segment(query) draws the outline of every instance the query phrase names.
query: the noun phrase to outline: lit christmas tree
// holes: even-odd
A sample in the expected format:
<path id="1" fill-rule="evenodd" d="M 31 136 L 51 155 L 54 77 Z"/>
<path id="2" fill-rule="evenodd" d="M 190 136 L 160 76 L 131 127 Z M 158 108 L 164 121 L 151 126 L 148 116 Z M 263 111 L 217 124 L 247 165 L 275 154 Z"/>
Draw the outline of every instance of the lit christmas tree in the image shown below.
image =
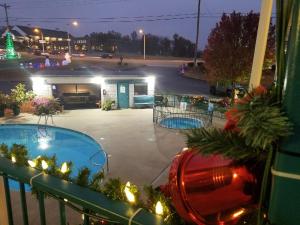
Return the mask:
<path id="1" fill-rule="evenodd" d="M 10 32 L 7 32 L 6 35 L 6 59 L 15 59 L 17 58 L 17 54 L 14 48 L 13 40 Z"/>

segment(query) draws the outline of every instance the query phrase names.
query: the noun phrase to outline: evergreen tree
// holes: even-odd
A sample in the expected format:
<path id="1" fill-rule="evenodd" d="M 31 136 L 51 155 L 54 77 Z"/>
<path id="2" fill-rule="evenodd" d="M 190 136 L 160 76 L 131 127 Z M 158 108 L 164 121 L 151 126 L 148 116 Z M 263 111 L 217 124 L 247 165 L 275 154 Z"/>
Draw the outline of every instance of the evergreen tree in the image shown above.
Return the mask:
<path id="1" fill-rule="evenodd" d="M 16 51 L 15 51 L 13 42 L 12 37 L 10 32 L 7 32 L 6 35 L 6 58 L 9 59 L 16 59 L 17 57 Z"/>

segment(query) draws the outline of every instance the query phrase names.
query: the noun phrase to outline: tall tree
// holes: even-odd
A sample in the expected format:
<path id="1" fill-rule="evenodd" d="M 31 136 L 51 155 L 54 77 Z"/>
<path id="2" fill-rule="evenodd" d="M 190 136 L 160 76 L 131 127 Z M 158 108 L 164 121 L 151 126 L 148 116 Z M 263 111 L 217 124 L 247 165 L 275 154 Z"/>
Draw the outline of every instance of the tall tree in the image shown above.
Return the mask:
<path id="1" fill-rule="evenodd" d="M 209 81 L 215 82 L 217 81 L 227 83 L 245 82 L 249 79 L 254 53 L 259 18 L 259 14 L 250 12 L 246 15 L 234 12 L 229 15 L 223 13 L 221 20 L 212 31 L 209 36 L 208 41 L 203 54 L 203 58 L 205 62 L 205 67 L 207 71 L 207 77 Z M 274 34 L 274 27 L 271 23 L 271 28 L 269 34 L 269 41 L 265 57 L 266 62 L 269 62 L 266 65 L 274 62 L 275 41 Z"/>

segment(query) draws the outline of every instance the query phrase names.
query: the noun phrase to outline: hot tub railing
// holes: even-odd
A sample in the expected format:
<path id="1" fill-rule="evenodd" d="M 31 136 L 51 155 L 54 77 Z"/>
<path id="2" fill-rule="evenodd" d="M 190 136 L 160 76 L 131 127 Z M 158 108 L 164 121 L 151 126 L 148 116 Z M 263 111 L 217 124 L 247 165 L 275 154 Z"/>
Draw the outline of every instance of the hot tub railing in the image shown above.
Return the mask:
<path id="1" fill-rule="evenodd" d="M 180 120 L 190 119 L 198 121 L 202 123 L 204 127 L 208 127 L 212 125 L 213 113 L 214 112 L 210 112 L 203 110 L 198 110 L 196 111 L 174 107 L 164 106 L 154 106 L 153 109 L 153 122 L 156 124 L 161 124 L 162 120 L 169 118 L 174 118 L 178 119 L 174 122 L 180 123 Z"/>

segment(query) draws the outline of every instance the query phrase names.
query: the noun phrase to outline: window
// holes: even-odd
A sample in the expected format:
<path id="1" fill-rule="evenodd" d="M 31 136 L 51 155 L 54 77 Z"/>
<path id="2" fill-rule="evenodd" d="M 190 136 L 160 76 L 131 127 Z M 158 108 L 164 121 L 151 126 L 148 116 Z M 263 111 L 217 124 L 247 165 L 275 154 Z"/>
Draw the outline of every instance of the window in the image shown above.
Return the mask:
<path id="1" fill-rule="evenodd" d="M 147 95 L 148 93 L 148 88 L 147 84 L 135 84 L 134 87 L 134 95 Z"/>

